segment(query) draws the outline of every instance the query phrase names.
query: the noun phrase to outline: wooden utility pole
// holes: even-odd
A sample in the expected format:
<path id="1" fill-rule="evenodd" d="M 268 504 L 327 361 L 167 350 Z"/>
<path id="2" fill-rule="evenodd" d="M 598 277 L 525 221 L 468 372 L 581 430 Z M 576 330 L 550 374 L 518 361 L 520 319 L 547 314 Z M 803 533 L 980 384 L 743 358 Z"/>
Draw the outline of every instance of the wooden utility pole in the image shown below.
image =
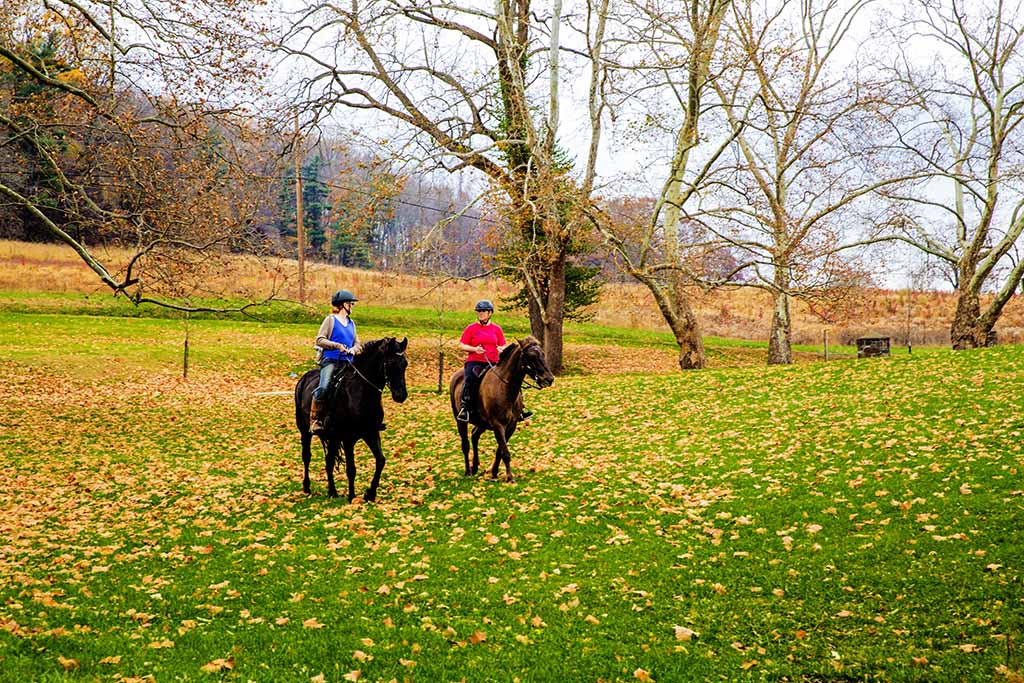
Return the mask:
<path id="1" fill-rule="evenodd" d="M 295 123 L 294 162 L 296 207 L 297 247 L 298 252 L 299 302 L 305 304 L 305 238 L 302 193 L 300 133 L 298 117 L 296 114 Z"/>

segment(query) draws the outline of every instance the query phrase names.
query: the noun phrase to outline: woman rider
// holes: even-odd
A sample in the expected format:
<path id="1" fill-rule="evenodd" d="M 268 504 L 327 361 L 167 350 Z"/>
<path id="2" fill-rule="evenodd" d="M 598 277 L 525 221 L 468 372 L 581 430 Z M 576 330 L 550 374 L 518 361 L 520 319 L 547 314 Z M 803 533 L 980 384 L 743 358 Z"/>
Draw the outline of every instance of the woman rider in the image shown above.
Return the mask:
<path id="1" fill-rule="evenodd" d="M 350 318 L 354 304 L 358 300 L 351 291 L 343 289 L 334 293 L 331 300 L 331 314 L 325 317 L 318 331 L 314 344 L 317 349 L 317 360 L 320 367 L 320 379 L 318 387 L 313 392 L 310 413 L 310 431 L 314 434 L 321 434 L 323 430 L 324 396 L 329 386 L 333 373 L 340 362 L 352 362 L 354 354 L 360 350 L 361 346 L 357 340 L 356 325 Z"/>
<path id="2" fill-rule="evenodd" d="M 469 421 L 473 401 L 478 394 L 478 387 L 484 373 L 489 367 L 497 365 L 501 353 L 507 346 L 503 331 L 500 326 L 490 321 L 494 311 L 492 302 L 485 299 L 476 303 L 477 322 L 472 323 L 465 328 L 460 339 L 460 348 L 468 353 L 464 368 L 464 382 L 459 413 L 457 419 L 464 422 Z M 533 412 L 523 410 L 520 420 L 528 418 Z"/>

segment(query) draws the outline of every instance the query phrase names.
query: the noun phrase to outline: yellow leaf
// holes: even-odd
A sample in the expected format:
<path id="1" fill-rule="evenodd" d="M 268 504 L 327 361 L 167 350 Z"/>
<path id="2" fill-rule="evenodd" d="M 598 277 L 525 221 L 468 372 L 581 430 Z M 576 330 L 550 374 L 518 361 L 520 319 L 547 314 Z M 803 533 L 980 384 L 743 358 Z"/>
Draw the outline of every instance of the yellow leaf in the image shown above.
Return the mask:
<path id="1" fill-rule="evenodd" d="M 100 664 L 116 664 L 120 663 L 122 656 L 118 655 L 116 656 L 109 656 L 101 658 L 99 661 Z"/>
<path id="2" fill-rule="evenodd" d="M 637 668 L 633 674 L 635 678 L 641 681 L 654 681 L 650 674 L 645 670 L 641 668 Z"/>
<path id="3" fill-rule="evenodd" d="M 361 670 L 354 670 L 345 674 L 343 677 L 345 680 L 354 682 L 358 680 L 361 676 Z"/>
<path id="4" fill-rule="evenodd" d="M 699 634 L 687 627 L 681 626 L 674 626 L 675 638 L 682 641 L 689 641 L 698 636 Z"/>
<path id="5" fill-rule="evenodd" d="M 323 628 L 324 625 L 319 623 L 315 617 L 313 617 L 303 621 L 303 627 L 310 629 L 318 629 Z"/>
<path id="6" fill-rule="evenodd" d="M 79 663 L 77 659 L 66 658 L 62 656 L 58 655 L 58 661 L 64 670 L 68 671 L 80 668 L 79 667 Z"/>
<path id="7" fill-rule="evenodd" d="M 215 659 L 200 667 L 203 672 L 210 673 L 216 673 L 225 670 L 232 670 L 234 666 L 234 661 L 232 657 L 227 659 Z"/>

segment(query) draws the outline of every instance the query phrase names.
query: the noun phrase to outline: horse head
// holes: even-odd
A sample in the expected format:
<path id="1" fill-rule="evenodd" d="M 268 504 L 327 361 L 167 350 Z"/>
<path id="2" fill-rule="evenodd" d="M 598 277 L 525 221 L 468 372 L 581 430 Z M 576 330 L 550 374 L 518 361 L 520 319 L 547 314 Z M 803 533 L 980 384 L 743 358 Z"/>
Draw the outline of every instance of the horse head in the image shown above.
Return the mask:
<path id="1" fill-rule="evenodd" d="M 400 341 L 393 337 L 385 338 L 382 348 L 384 359 L 384 368 L 386 380 L 390 388 L 392 399 L 398 403 L 404 402 L 408 396 L 405 377 L 405 373 L 408 363 L 405 354 L 408 342 L 407 337 Z"/>
<path id="2" fill-rule="evenodd" d="M 544 352 L 538 340 L 532 336 L 528 336 L 518 342 L 521 353 L 521 366 L 525 373 L 533 379 L 541 389 L 551 386 L 554 381 L 554 376 L 547 365 Z"/>

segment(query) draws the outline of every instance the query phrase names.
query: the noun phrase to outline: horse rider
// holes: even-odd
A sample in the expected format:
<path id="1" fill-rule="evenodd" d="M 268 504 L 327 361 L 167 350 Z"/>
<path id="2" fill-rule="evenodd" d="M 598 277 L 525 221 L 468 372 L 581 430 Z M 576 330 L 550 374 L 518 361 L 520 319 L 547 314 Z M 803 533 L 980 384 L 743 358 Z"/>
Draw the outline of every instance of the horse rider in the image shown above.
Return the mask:
<path id="1" fill-rule="evenodd" d="M 491 301 L 485 299 L 477 302 L 475 306 L 477 321 L 467 326 L 462 333 L 459 346 L 461 350 L 467 352 L 467 358 L 464 367 L 464 382 L 459 412 L 456 419 L 464 422 L 468 422 L 483 374 L 491 367 L 497 365 L 501 352 L 508 346 L 502 328 L 496 323 L 490 321 L 495 309 Z M 527 419 L 533 412 L 524 410 L 519 419 Z"/>
<path id="2" fill-rule="evenodd" d="M 322 434 L 324 430 L 324 418 L 325 396 L 336 368 L 340 362 L 352 362 L 355 353 L 359 352 L 361 346 L 358 341 L 355 322 L 350 318 L 354 304 L 359 301 L 351 291 L 343 289 L 334 293 L 331 300 L 331 313 L 325 317 L 317 333 L 314 346 L 317 350 L 317 362 L 320 368 L 320 378 L 318 387 L 313 392 L 310 413 L 310 432 L 317 435 Z"/>

